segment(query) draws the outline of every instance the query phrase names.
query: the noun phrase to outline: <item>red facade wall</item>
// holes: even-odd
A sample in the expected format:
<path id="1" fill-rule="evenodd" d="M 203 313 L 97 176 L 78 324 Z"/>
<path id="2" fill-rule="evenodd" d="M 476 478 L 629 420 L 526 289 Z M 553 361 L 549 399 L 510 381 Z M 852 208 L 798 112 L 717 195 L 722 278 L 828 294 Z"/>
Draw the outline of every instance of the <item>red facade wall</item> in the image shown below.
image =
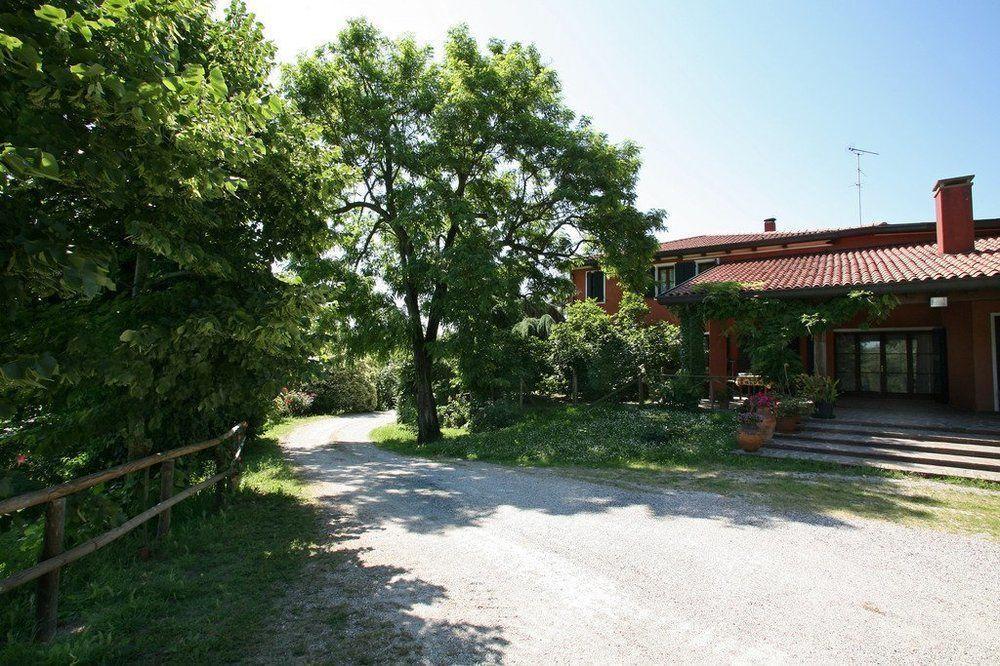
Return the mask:
<path id="1" fill-rule="evenodd" d="M 991 313 L 1000 313 L 1000 290 L 983 290 L 974 292 L 931 293 L 901 296 L 901 303 L 884 322 L 879 323 L 876 328 L 891 329 L 928 327 L 945 329 L 948 371 L 949 403 L 958 408 L 981 411 L 995 411 L 993 341 L 991 323 Z M 720 262 L 814 253 L 851 248 L 936 242 L 936 231 L 932 229 L 925 232 L 862 235 L 835 239 L 828 245 L 822 247 L 777 249 L 771 252 L 759 252 L 718 256 Z M 728 375 L 734 368 L 738 353 L 738 342 L 721 335 L 726 327 L 716 321 L 709 324 L 709 372 L 713 375 Z M 608 278 L 606 282 L 606 302 L 602 305 L 608 313 L 618 312 L 623 291 L 615 279 Z M 678 321 L 669 311 L 653 299 L 645 299 L 650 308 L 649 321 Z M 583 299 L 586 269 L 574 269 L 572 276 L 577 291 L 576 298 Z M 834 367 L 834 341 L 832 332 L 827 334 L 826 367 L 832 374 Z M 929 308 L 929 297 L 948 295 L 949 305 L 944 308 Z M 981 237 L 997 235 L 1000 231 L 982 229 L 976 234 Z M 859 328 L 862 321 L 846 322 L 841 328 Z M 805 361 L 807 348 L 804 340 L 801 349 Z M 684 259 L 693 259 L 705 255 L 689 254 Z"/>
<path id="2" fill-rule="evenodd" d="M 623 291 L 618 281 L 608 276 L 606 280 L 605 293 L 605 303 L 601 306 L 610 314 L 614 314 L 619 310 Z M 665 307 L 652 298 L 646 298 L 645 301 L 650 311 L 647 321 L 653 323 L 661 321 L 667 321 L 671 323 L 678 323 L 676 317 Z M 572 274 L 572 279 L 576 288 L 575 300 L 583 300 L 585 292 L 585 276 L 588 269 L 573 269 Z"/>

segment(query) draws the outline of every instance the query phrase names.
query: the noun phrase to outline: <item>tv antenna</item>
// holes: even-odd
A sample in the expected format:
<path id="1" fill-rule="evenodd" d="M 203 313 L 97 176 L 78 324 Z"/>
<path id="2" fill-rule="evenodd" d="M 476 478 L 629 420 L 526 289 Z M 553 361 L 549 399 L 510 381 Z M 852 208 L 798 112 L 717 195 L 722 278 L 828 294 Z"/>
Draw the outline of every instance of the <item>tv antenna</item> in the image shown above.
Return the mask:
<path id="1" fill-rule="evenodd" d="M 861 169 L 861 159 L 862 155 L 871 155 L 878 156 L 879 153 L 872 151 L 861 149 L 854 146 L 850 146 L 846 149 L 855 155 L 857 160 L 857 179 L 855 185 L 858 192 L 858 212 L 859 226 L 863 226 L 862 217 L 862 177 L 863 173 Z"/>

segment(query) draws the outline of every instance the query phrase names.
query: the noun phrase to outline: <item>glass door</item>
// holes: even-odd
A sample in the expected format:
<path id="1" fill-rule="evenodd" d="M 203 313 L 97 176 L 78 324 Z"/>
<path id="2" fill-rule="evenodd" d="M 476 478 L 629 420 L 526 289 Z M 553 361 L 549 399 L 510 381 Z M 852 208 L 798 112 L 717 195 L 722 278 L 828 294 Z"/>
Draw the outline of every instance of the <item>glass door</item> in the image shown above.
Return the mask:
<path id="1" fill-rule="evenodd" d="M 840 390 L 846 393 L 941 396 L 945 394 L 944 332 L 924 331 L 888 332 L 837 333 L 835 337 L 835 368 Z"/>

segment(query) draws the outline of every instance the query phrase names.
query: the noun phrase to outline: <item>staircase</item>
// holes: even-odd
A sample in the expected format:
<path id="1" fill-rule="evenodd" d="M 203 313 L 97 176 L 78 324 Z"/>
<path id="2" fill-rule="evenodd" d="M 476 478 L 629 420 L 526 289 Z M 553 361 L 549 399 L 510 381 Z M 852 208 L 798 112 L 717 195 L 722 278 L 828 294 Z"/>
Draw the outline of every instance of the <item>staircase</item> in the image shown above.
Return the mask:
<path id="1" fill-rule="evenodd" d="M 802 431 L 792 434 L 775 433 L 774 437 L 758 455 L 822 461 L 851 465 L 864 465 L 927 475 L 959 476 L 1000 482 L 1000 429 L 932 425 L 898 422 L 842 419 L 826 420 L 812 418 L 804 421 Z"/>

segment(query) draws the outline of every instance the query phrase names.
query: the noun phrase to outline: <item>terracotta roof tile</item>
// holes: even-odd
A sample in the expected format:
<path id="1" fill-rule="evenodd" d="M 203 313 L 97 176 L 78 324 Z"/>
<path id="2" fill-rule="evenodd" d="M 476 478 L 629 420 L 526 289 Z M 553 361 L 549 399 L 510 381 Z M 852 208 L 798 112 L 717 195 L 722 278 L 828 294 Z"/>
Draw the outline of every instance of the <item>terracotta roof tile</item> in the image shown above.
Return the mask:
<path id="1" fill-rule="evenodd" d="M 870 231 L 874 227 L 852 227 L 840 229 L 810 230 L 764 232 L 737 234 L 709 235 L 703 235 L 667 241 L 660 244 L 659 252 L 667 252 L 720 247 L 750 243 L 762 243 L 768 241 L 778 241 L 789 238 L 800 238 L 804 240 L 815 238 L 824 238 L 835 233 L 854 230 L 863 233 Z"/>
<path id="2" fill-rule="evenodd" d="M 1000 277 L 1000 236 L 976 239 L 974 252 L 958 254 L 938 255 L 935 243 L 877 247 L 724 263 L 709 269 L 665 294 L 666 298 L 691 295 L 695 285 L 720 282 L 738 282 L 752 284 L 754 290 L 773 291 L 904 283 L 937 280 Z"/>

